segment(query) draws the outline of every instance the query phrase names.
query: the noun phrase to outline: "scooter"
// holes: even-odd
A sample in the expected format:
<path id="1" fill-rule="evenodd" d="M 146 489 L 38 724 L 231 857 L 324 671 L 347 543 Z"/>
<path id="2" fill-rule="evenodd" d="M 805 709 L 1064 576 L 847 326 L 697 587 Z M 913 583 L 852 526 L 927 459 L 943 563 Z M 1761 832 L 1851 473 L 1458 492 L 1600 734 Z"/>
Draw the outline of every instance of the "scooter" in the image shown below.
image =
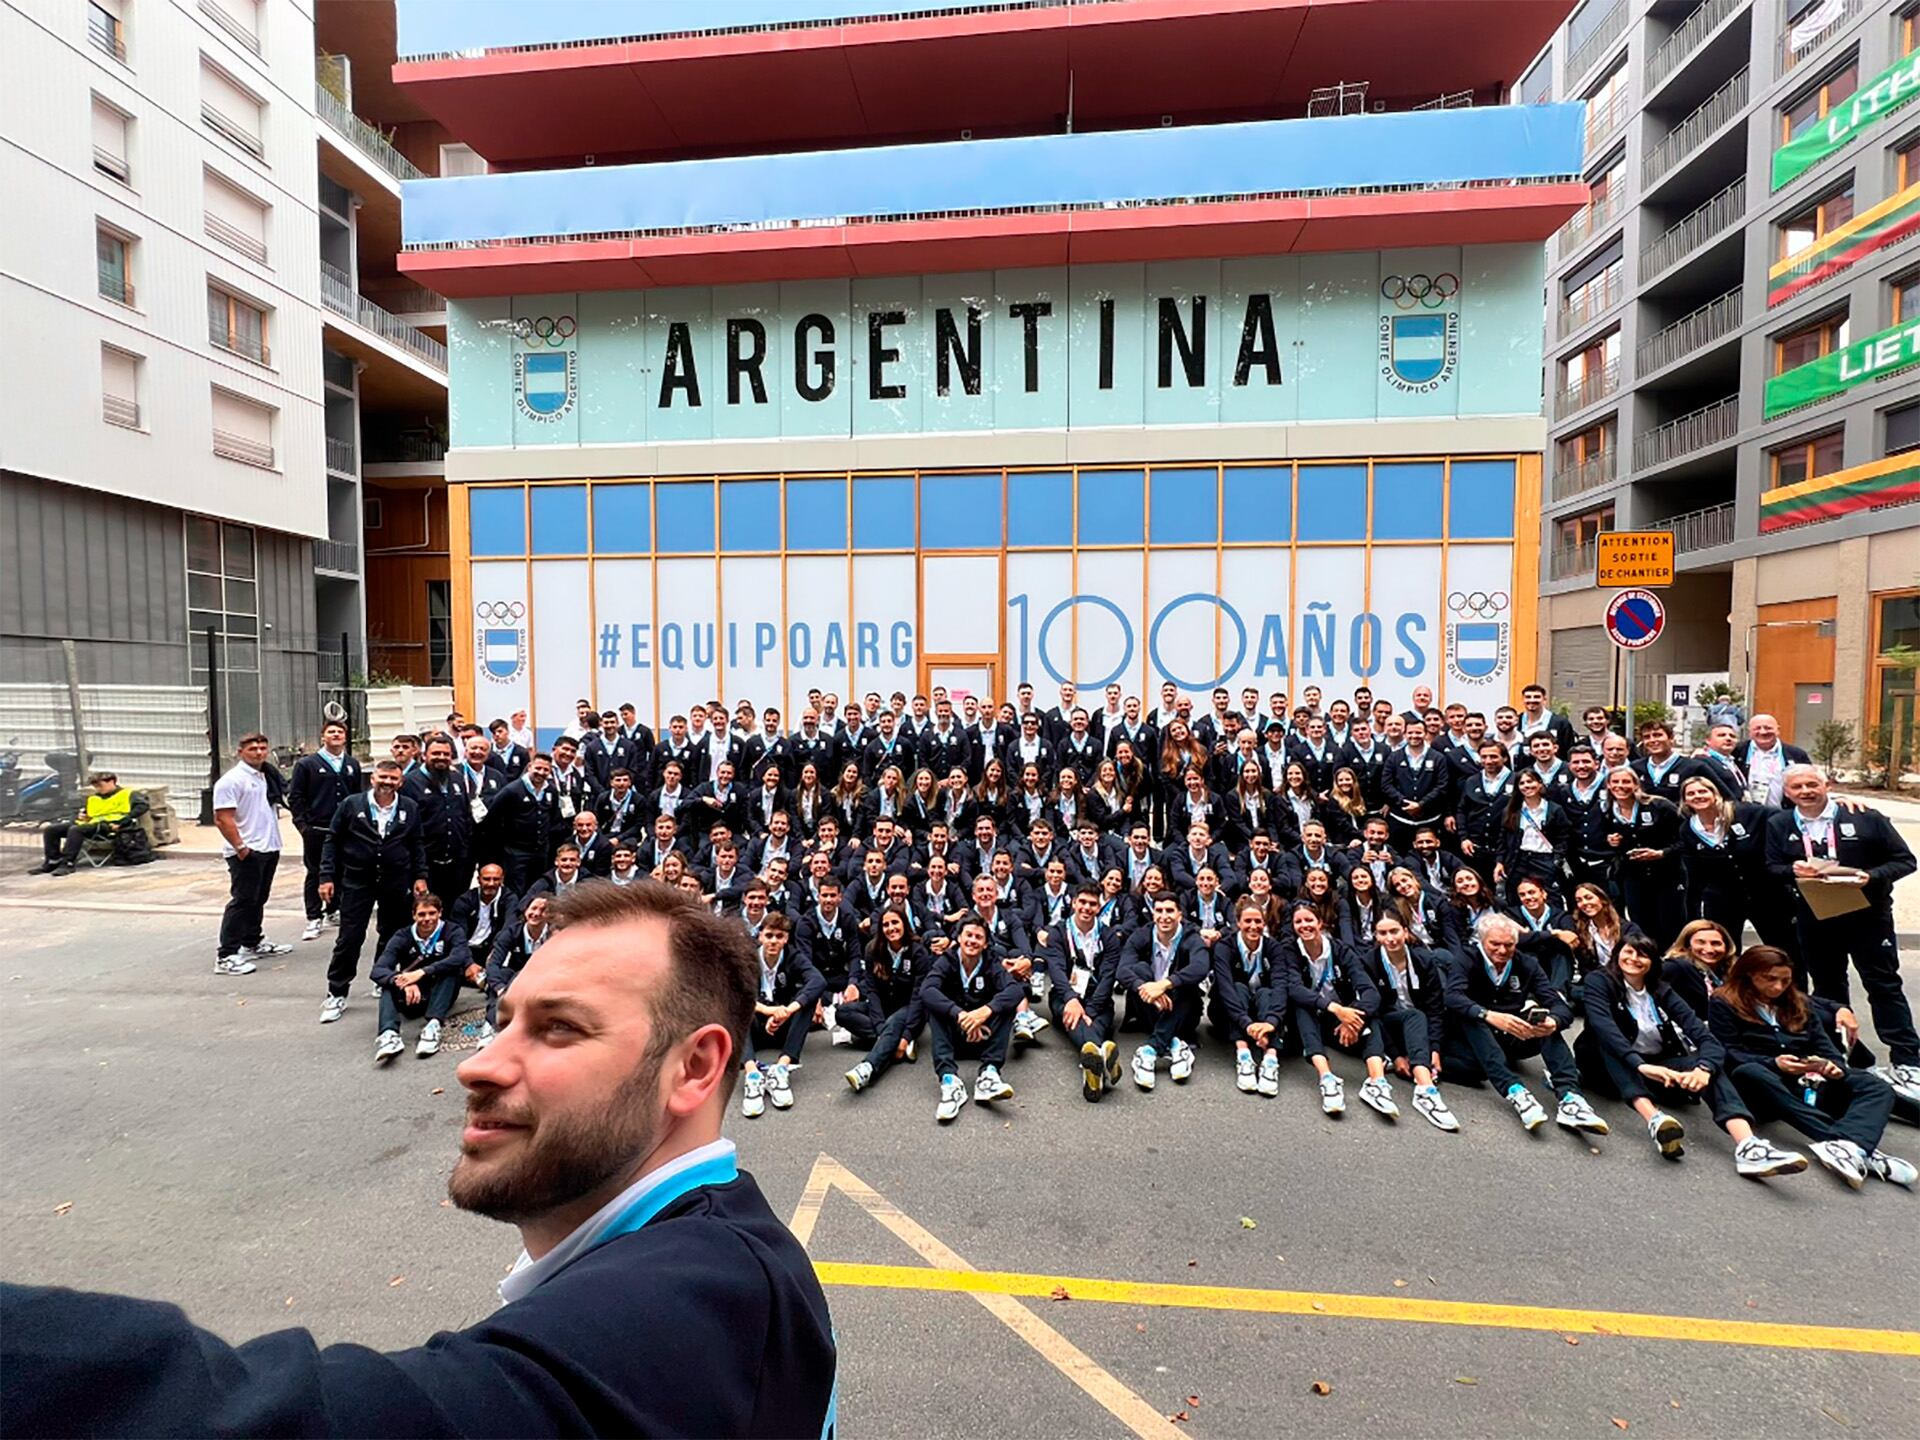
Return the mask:
<path id="1" fill-rule="evenodd" d="M 77 753 L 63 751 L 47 753 L 42 757 L 49 771 L 23 783 L 20 768 L 19 738 L 15 736 L 9 743 L 9 748 L 0 752 L 0 822 L 12 821 L 42 823 L 72 818 L 83 804 L 79 785 L 80 767 Z"/>

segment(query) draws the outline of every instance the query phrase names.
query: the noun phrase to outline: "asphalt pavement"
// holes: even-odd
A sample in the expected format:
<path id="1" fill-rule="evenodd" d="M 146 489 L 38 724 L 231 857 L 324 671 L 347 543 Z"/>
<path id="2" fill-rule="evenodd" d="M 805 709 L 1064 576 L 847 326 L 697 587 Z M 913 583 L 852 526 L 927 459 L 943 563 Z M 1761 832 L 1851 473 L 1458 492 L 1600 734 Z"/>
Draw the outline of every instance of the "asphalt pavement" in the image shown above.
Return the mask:
<path id="1" fill-rule="evenodd" d="M 1464 1133 L 1442 1135 L 1410 1113 L 1393 1126 L 1354 1103 L 1344 1119 L 1322 1117 L 1305 1064 L 1290 1063 L 1275 1101 L 1237 1094 L 1223 1050 L 1210 1044 L 1191 1083 L 1085 1104 L 1066 1047 L 1051 1033 L 1008 1066 L 1016 1097 L 936 1127 L 930 1064 L 901 1066 L 861 1097 L 841 1081 L 853 1054 L 812 1039 L 790 1110 L 727 1126 L 778 1211 L 799 1220 L 826 1275 L 842 1348 L 843 1434 L 935 1437 L 1272 1433 L 1413 1435 L 1920 1436 L 1920 1337 L 1839 1335 L 1831 1328 L 1910 1333 L 1920 1280 L 1920 1196 L 1872 1183 L 1857 1195 L 1822 1171 L 1762 1184 L 1735 1177 L 1726 1139 L 1694 1113 L 1684 1162 L 1661 1161 L 1628 1111 L 1603 1105 L 1616 1133 L 1591 1143 L 1554 1129 L 1530 1138 L 1489 1092 L 1451 1088 Z M 0 1201 L 7 1276 L 178 1300 L 195 1319 L 233 1340 L 296 1324 L 322 1338 L 397 1347 L 486 1314 L 517 1243 L 510 1232 L 442 1204 L 462 1108 L 453 1055 L 372 1066 L 374 1011 L 361 986 L 341 1024 L 317 1025 L 326 945 L 309 943 L 244 979 L 212 974 L 212 936 L 224 886 L 217 867 L 164 862 L 137 873 L 9 881 L 1 898 L 0 1008 L 8 1040 L 0 1070 Z M 297 934 L 284 877 L 270 929 Z M 1920 1158 L 1920 1132 L 1896 1128 L 1887 1148 Z"/>

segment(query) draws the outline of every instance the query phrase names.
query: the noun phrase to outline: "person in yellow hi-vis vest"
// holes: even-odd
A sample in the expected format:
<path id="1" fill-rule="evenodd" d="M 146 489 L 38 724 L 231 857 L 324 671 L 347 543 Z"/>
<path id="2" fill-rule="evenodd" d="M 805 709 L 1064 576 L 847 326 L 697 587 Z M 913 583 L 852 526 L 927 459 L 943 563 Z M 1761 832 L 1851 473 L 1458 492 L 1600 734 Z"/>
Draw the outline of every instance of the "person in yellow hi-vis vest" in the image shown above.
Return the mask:
<path id="1" fill-rule="evenodd" d="M 139 819 L 148 810 L 146 799 L 120 786 L 115 775 L 109 772 L 97 772 L 89 778 L 94 790 L 75 821 L 51 823 L 42 833 L 44 860 L 39 872 L 61 876 L 73 873 L 83 846 L 91 839 L 118 836 L 124 832 L 140 830 Z M 142 840 L 132 849 L 149 859 L 151 850 Z"/>

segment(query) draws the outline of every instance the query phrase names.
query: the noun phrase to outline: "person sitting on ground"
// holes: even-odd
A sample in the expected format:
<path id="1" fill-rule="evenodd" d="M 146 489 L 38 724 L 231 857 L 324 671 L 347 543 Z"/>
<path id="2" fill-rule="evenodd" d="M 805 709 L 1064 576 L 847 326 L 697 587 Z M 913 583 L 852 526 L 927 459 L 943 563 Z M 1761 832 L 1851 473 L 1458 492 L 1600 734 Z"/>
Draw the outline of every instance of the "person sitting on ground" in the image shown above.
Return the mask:
<path id="1" fill-rule="evenodd" d="M 42 832 L 43 862 L 36 872 L 66 877 L 74 872 L 82 849 L 93 839 L 111 839 L 114 843 L 114 864 L 143 864 L 154 857 L 140 818 L 148 812 L 147 798 L 122 788 L 113 773 L 101 770 L 89 777 L 93 791 L 74 821 L 50 823 Z"/>
<path id="2" fill-rule="evenodd" d="M 374 1056 L 375 1064 L 386 1064 L 405 1049 L 400 1030 L 403 1018 L 426 1017 L 416 1048 L 417 1058 L 430 1058 L 440 1050 L 442 1026 L 458 994 L 461 982 L 474 965 L 466 935 L 459 925 L 445 921 L 440 898 L 428 892 L 415 898 L 412 924 L 391 936 L 372 968 L 369 978 L 380 991 L 378 1031 Z"/>
<path id="3" fill-rule="evenodd" d="M 1151 925 L 1140 927 L 1128 941 L 1118 970 L 1118 982 L 1128 996 L 1129 1020 L 1150 1028 L 1149 1040 L 1137 1048 L 1132 1059 L 1132 1075 L 1138 1089 L 1152 1091 L 1160 1056 L 1168 1056 L 1171 1078 L 1182 1085 L 1191 1075 L 1196 1058 L 1190 1037 L 1197 1031 L 1201 984 L 1210 970 L 1210 957 L 1191 927 L 1183 924 L 1181 901 L 1170 891 L 1162 890 L 1152 899 Z"/>
<path id="4" fill-rule="evenodd" d="M 1445 1028 L 1446 996 L 1455 976 L 1448 952 L 1414 944 L 1411 933 L 1398 913 L 1386 912 L 1377 920 L 1372 944 L 1363 952 L 1362 966 L 1380 996 L 1381 1008 L 1373 1022 L 1379 1034 L 1381 1051 L 1396 1073 L 1414 1083 L 1414 1108 L 1439 1130 L 1456 1133 L 1460 1127 L 1437 1087 L 1442 1066 L 1440 1043 Z"/>
<path id="5" fill-rule="evenodd" d="M 1318 913 L 1311 906 L 1297 903 L 1292 914 L 1293 943 L 1283 946 L 1286 965 L 1274 983 L 1277 994 L 1284 985 L 1284 998 L 1301 1051 L 1317 1073 L 1322 1110 L 1330 1116 L 1344 1113 L 1344 1083 L 1332 1070 L 1326 1054 L 1329 1045 L 1363 1057 L 1369 1075 L 1360 1092 L 1365 1103 L 1389 1119 L 1398 1115 L 1385 1074 L 1378 1027 L 1369 1023 L 1380 1009 L 1380 996 L 1349 948 L 1328 932 Z"/>
<path id="6" fill-rule="evenodd" d="M 916 1040 L 924 1026 L 924 1013 L 918 991 L 932 965 L 932 956 L 912 933 L 908 901 L 890 901 L 874 919 L 874 937 L 867 947 L 865 971 L 857 977 L 858 1001 L 839 1006 L 839 1018 L 853 1039 L 870 1043 L 868 1055 L 844 1075 L 855 1094 L 869 1088 L 897 1061 L 913 1058 Z M 905 884 L 904 875 L 895 878 Z"/>
<path id="7" fill-rule="evenodd" d="M 921 986 L 920 1000 L 928 1028 L 940 1094 L 935 1119 L 947 1124 L 957 1117 L 969 1096 L 956 1064 L 962 1055 L 978 1056 L 979 1062 L 972 1098 L 986 1104 L 1011 1097 L 1014 1089 L 1001 1078 L 1000 1067 L 1005 1064 L 1012 1036 L 1013 1016 L 1024 998 L 1021 981 L 991 958 L 988 926 L 971 912 L 957 923 L 954 946 L 934 962 Z"/>
<path id="8" fill-rule="evenodd" d="M 1106 1089 L 1120 1081 L 1121 1071 L 1114 1034 L 1113 995 L 1124 936 L 1122 928 L 1101 923 L 1102 893 L 1097 885 L 1083 884 L 1075 889 L 1065 921 L 1048 929 L 1044 953 L 1048 1002 L 1055 1023 L 1077 1053 L 1082 1072 L 1083 1096 L 1090 1102 L 1098 1102 Z"/>
<path id="9" fill-rule="evenodd" d="M 1266 907 L 1261 899 L 1249 894 L 1233 907 L 1233 929 L 1216 940 L 1212 948 L 1209 1017 L 1215 1030 L 1235 1044 L 1236 1089 L 1270 1098 L 1279 1094 L 1279 1051 L 1286 1015 L 1284 993 L 1275 986 L 1275 975 L 1287 960 L 1280 941 L 1268 933 Z"/>
<path id="10" fill-rule="evenodd" d="M 743 1082 L 742 1114 L 747 1118 L 759 1118 L 769 1097 L 777 1110 L 792 1107 L 791 1071 L 798 1061 L 811 1026 L 815 1005 L 829 987 L 803 946 L 793 943 L 793 922 L 783 913 L 770 913 L 761 924 L 756 952 L 758 983 L 753 1022 L 741 1051 Z M 776 1060 L 763 1072 L 756 1055 L 762 1046 L 776 1051 Z"/>

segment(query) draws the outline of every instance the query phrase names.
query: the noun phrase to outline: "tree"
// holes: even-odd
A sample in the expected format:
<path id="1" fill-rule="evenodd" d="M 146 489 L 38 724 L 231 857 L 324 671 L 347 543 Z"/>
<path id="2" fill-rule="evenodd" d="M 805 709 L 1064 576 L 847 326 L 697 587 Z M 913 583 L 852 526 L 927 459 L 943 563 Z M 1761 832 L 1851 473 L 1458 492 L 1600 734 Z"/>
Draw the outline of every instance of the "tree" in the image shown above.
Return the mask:
<path id="1" fill-rule="evenodd" d="M 1835 766 L 1852 756 L 1856 746 L 1854 728 L 1851 722 L 1828 720 L 1818 725 L 1809 747 L 1809 755 L 1815 763 L 1821 765 L 1831 780 Z"/>

